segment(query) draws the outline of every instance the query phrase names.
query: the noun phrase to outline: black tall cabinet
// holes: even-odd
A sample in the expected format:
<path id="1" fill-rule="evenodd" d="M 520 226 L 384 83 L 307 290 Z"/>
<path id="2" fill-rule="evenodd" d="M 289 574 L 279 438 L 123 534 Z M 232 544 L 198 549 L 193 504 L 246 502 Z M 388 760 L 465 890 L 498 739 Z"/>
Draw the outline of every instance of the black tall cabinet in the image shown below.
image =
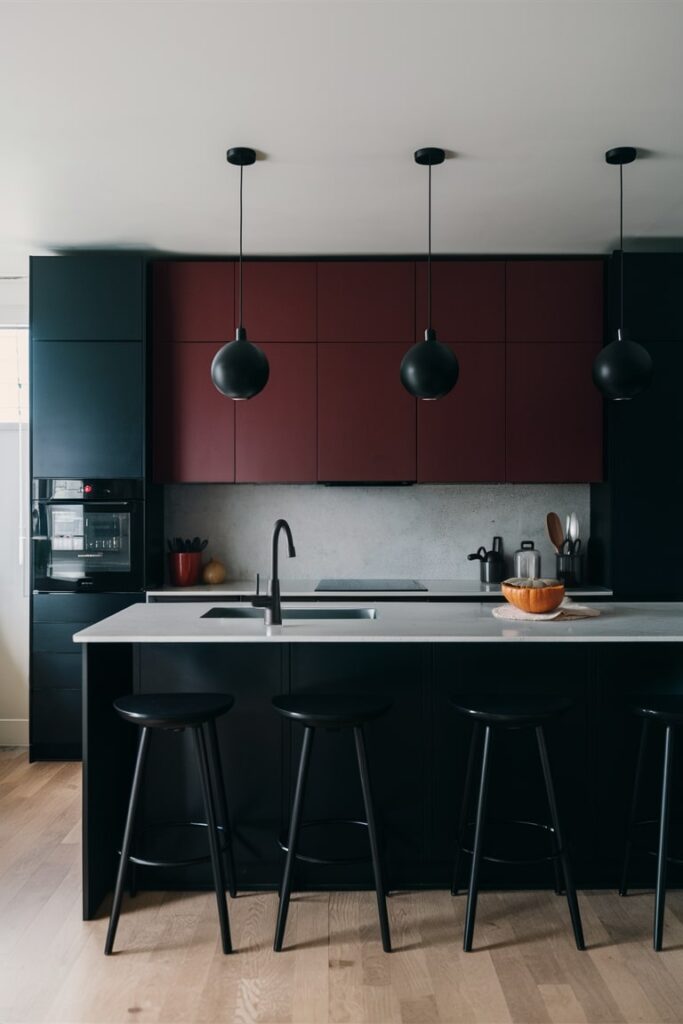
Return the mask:
<path id="1" fill-rule="evenodd" d="M 624 268 L 625 297 L 624 320 L 627 335 L 650 350 L 654 365 L 654 377 L 649 389 L 632 401 L 606 403 L 606 483 L 591 486 L 591 565 L 593 579 L 612 585 L 618 600 L 683 600 L 683 532 L 679 527 L 683 495 L 683 461 L 680 456 L 683 433 L 683 254 L 647 254 L 626 254 Z M 609 338 L 615 337 L 619 288 L 619 258 L 616 254 L 611 258 L 608 273 L 608 294 Z"/>
<path id="2" fill-rule="evenodd" d="M 145 479 L 147 467 L 146 390 L 147 339 L 145 301 L 145 260 L 135 253 L 84 252 L 60 256 L 31 258 L 30 277 L 31 405 L 31 477 Z M 30 741 L 32 759 L 80 757 L 81 747 L 81 657 L 70 638 L 76 630 L 144 598 L 144 590 L 134 593 L 100 594 L 31 594 Z M 159 582 L 161 501 L 155 489 L 145 484 L 144 523 L 147 585 Z"/>

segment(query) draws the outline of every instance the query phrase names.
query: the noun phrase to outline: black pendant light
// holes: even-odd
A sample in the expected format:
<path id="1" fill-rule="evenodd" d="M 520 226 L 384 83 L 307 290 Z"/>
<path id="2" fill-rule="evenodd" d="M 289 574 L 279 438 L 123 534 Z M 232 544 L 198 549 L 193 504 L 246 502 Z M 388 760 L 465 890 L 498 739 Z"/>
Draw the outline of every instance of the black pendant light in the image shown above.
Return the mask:
<path id="1" fill-rule="evenodd" d="M 633 162 L 637 156 L 637 150 L 632 147 L 617 147 L 606 152 L 605 157 L 607 164 L 619 166 L 620 188 L 619 315 L 617 338 L 602 349 L 593 363 L 593 381 L 600 391 L 608 398 L 615 401 L 632 399 L 646 389 L 651 381 L 653 369 L 652 358 L 643 346 L 626 338 L 624 334 L 624 256 L 623 233 L 623 166 Z"/>
<path id="2" fill-rule="evenodd" d="M 451 349 L 437 341 L 436 332 L 432 326 L 431 312 L 432 308 L 431 252 L 432 214 L 432 196 L 431 177 L 432 167 L 442 163 L 446 157 L 443 149 L 432 147 L 418 149 L 413 156 L 417 165 L 428 166 L 428 290 L 427 325 L 424 341 L 416 344 L 407 352 L 402 361 L 400 370 L 401 382 L 408 392 L 414 397 L 425 400 L 433 400 L 441 398 L 450 392 L 457 382 L 459 373 L 458 361 Z"/>
<path id="3" fill-rule="evenodd" d="M 252 398 L 263 390 L 269 378 L 269 366 L 267 358 L 263 351 L 248 341 L 246 330 L 243 323 L 243 168 L 255 163 L 256 155 L 253 149 L 245 147 L 233 147 L 227 151 L 227 159 L 229 163 L 240 168 L 239 217 L 239 321 L 234 341 L 224 345 L 216 354 L 211 365 L 211 374 L 214 385 L 223 394 L 235 400 L 244 400 Z"/>

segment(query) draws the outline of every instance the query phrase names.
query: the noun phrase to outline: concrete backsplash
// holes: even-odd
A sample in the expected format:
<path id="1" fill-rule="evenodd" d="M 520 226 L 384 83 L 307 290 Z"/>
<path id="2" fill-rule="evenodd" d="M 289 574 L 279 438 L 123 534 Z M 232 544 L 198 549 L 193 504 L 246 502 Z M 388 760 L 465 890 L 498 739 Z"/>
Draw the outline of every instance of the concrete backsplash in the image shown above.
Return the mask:
<path id="1" fill-rule="evenodd" d="M 291 525 L 297 550 L 297 559 L 289 561 L 282 545 L 281 578 L 358 577 L 409 577 L 443 579 L 478 579 L 478 563 L 468 562 L 466 556 L 483 544 L 489 549 L 494 534 L 502 534 L 507 562 L 523 540 L 533 540 L 542 555 L 542 573 L 554 575 L 554 555 L 545 534 L 545 513 L 555 510 L 562 518 L 572 510 L 578 514 L 584 545 L 588 535 L 590 492 L 589 485 L 480 485 L 389 487 L 330 487 L 318 485 L 171 485 L 166 487 L 166 536 L 209 537 L 208 553 L 224 561 L 231 579 L 251 578 L 257 571 L 268 575 L 270 560 L 270 536 L 274 519 L 284 516 Z"/>

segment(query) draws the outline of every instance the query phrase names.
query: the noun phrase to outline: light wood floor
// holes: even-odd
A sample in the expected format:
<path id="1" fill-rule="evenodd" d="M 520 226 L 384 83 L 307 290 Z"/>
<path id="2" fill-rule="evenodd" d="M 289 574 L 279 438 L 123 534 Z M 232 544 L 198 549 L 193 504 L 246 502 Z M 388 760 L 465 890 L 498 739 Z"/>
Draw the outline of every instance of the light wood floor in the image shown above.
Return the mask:
<path id="1" fill-rule="evenodd" d="M 652 893 L 620 899 L 613 893 L 582 893 L 580 899 L 589 951 L 580 955 L 573 946 L 565 901 L 549 893 L 482 894 L 473 954 L 461 952 L 464 900 L 441 892 L 392 895 L 389 905 L 395 953 L 384 955 L 379 944 L 373 893 L 306 894 L 295 899 L 290 910 L 287 951 L 276 956 L 271 950 L 277 900 L 273 894 L 243 894 L 229 904 L 235 955 L 226 958 L 219 952 L 215 904 L 211 894 L 139 894 L 133 912 L 123 914 L 117 938 L 118 954 L 108 959 L 102 955 L 106 919 L 85 923 L 80 919 L 80 766 L 71 764 L 28 764 L 24 751 L 0 750 L 0 1022 L 214 1022 L 350 1022 L 581 1022 L 679 1022 L 683 1020 L 683 893 L 670 893 L 665 932 L 666 951 L 656 955 L 651 948 Z"/>

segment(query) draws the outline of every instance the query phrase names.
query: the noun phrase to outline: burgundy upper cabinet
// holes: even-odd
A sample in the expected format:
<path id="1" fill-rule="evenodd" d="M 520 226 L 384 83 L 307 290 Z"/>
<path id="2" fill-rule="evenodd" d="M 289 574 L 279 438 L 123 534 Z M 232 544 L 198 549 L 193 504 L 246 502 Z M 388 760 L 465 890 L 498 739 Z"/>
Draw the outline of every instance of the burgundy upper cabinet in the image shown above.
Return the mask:
<path id="1" fill-rule="evenodd" d="M 359 482 L 412 481 L 416 479 L 416 404 L 401 385 L 399 375 L 401 359 L 409 346 L 400 344 L 367 344 L 361 350 L 356 343 L 329 343 L 318 347 L 318 478 L 322 481 Z"/>
<path id="2" fill-rule="evenodd" d="M 295 261 L 250 261 L 243 264 L 244 322 L 249 339 L 257 343 L 316 343 L 316 266 L 315 262 Z M 235 310 L 239 309 L 239 270 L 235 271 Z"/>
<path id="3" fill-rule="evenodd" d="M 603 339 L 604 262 L 600 260 L 561 260 L 521 261 L 507 262 L 507 341 L 514 344 L 543 343 L 563 344 L 568 343 L 601 344 Z"/>
<path id="4" fill-rule="evenodd" d="M 415 266 L 413 262 L 354 261 L 318 262 L 318 341 L 322 343 L 409 343 L 413 340 L 415 317 Z"/>
<path id="5" fill-rule="evenodd" d="M 603 401 L 592 380 L 592 364 L 604 337 L 603 310 L 604 262 L 599 260 L 509 261 L 507 268 L 506 479 L 516 482 L 574 482 L 601 481 L 603 474 Z"/>
<path id="6" fill-rule="evenodd" d="M 458 383 L 450 393 L 438 401 L 418 401 L 417 406 L 417 478 L 419 483 L 499 482 L 505 480 L 505 344 L 465 344 L 452 346 L 459 360 L 460 372 Z"/>
<path id="7" fill-rule="evenodd" d="M 507 479 L 513 482 L 585 482 L 603 480 L 602 420 L 603 416 L 603 400 L 592 380 L 592 363 L 599 349 L 598 345 L 557 343 L 509 345 L 507 351 L 507 422 L 506 439 Z"/>
<path id="8" fill-rule="evenodd" d="M 270 371 L 268 383 L 262 392 L 250 400 L 234 403 L 236 416 L 235 475 L 236 482 L 304 483 L 317 481 L 316 362 L 316 346 L 305 343 L 268 343 L 260 345 L 269 359 Z"/>
<path id="9" fill-rule="evenodd" d="M 226 261 L 158 261 L 153 264 L 153 332 L 155 342 L 227 342 L 235 337 L 234 263 Z"/>
<path id="10" fill-rule="evenodd" d="M 501 261 L 433 261 L 432 266 L 432 327 L 436 330 L 438 339 L 446 343 L 502 343 L 505 339 L 505 263 Z M 416 340 L 423 340 L 427 323 L 427 271 L 426 262 L 416 264 Z"/>
<path id="11" fill-rule="evenodd" d="M 210 374 L 211 361 L 220 343 L 170 344 L 156 346 L 154 388 L 154 477 L 157 482 L 234 482 L 235 452 L 235 403 L 219 393 L 213 385 Z"/>

